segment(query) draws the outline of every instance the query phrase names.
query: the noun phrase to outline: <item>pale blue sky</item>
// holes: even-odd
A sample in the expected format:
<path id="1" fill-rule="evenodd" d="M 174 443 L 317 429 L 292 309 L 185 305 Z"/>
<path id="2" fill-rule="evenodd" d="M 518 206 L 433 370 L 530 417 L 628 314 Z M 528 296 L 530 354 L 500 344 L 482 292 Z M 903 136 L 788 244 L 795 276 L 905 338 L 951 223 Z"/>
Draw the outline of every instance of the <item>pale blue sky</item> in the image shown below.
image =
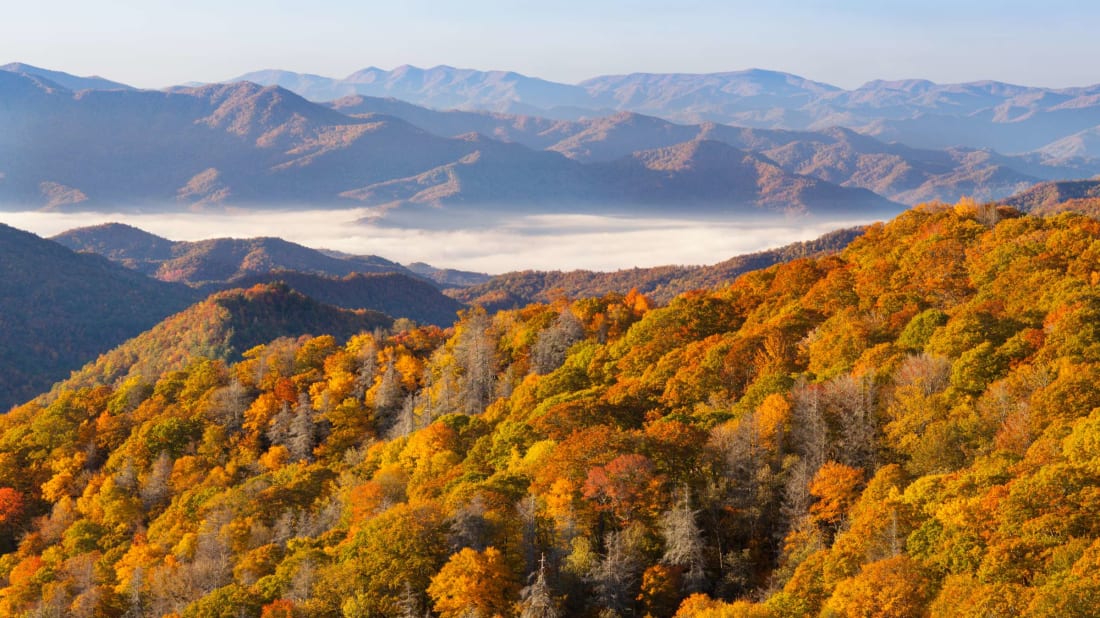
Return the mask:
<path id="1" fill-rule="evenodd" d="M 388 69 L 404 63 L 426 66 L 445 64 L 483 69 L 505 69 L 570 83 L 601 74 L 636 72 L 710 72 L 758 67 L 785 71 L 851 88 L 873 78 L 926 78 L 942 82 L 990 79 L 1046 86 L 1086 85 L 1100 82 L 1099 2 L 1092 0 L 924 0 L 748 1 L 734 0 L 468 0 L 363 2 L 351 0 L 99 0 L 25 0 L 4 2 L 0 27 L 0 63 L 19 61 L 78 74 L 95 74 L 144 87 L 159 87 L 187 81 L 219 81 L 256 69 L 279 68 L 339 77 L 370 65 Z"/>

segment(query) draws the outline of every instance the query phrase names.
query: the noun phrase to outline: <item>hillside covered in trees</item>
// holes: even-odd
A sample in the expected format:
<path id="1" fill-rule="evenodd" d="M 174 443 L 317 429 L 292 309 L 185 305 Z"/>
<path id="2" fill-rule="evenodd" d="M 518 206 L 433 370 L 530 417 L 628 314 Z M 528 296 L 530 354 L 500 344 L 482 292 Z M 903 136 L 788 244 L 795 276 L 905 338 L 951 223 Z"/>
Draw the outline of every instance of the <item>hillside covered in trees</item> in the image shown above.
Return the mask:
<path id="1" fill-rule="evenodd" d="M 18 616 L 682 616 L 1092 616 L 1100 582 L 1100 221 L 1081 215 L 1026 216 L 1011 208 L 964 203 L 917 208 L 869 229 L 839 254 L 800 259 L 743 275 L 728 287 L 682 294 L 659 308 L 637 292 L 531 306 L 492 315 L 469 309 L 452 328 L 382 328 L 342 341 L 326 333 L 253 346 L 236 364 L 196 357 L 178 370 L 132 375 L 122 383 L 71 385 L 0 418 L 0 615 Z"/>

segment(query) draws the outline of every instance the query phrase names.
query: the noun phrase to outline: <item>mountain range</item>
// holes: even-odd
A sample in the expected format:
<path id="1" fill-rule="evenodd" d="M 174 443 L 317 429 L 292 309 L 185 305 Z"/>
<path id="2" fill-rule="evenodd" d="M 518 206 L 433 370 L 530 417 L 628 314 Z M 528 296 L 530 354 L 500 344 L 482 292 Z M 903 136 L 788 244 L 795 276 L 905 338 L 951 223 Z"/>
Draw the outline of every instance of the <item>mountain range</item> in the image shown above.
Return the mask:
<path id="1" fill-rule="evenodd" d="M 1042 180 L 1079 177 L 1100 170 L 1100 164 L 1066 157 L 1060 164 L 1036 154 L 1008 156 L 981 149 L 954 147 L 942 150 L 914 148 L 898 143 L 887 143 L 839 126 L 819 131 L 797 131 L 736 127 L 709 122 L 689 126 L 631 112 L 618 112 L 605 117 L 574 121 L 455 110 L 435 111 L 392 99 L 352 96 L 332 101 L 329 106 L 343 113 L 363 118 L 379 115 L 394 116 L 439 135 L 456 136 L 477 132 L 498 139 L 556 152 L 582 162 L 610 162 L 641 150 L 669 147 L 692 141 L 715 141 L 765 157 L 790 172 L 811 176 L 843 186 L 868 189 L 895 201 L 910 204 L 933 200 L 954 201 L 965 195 L 981 199 L 995 199 L 1009 195 Z"/>
<path id="2" fill-rule="evenodd" d="M 296 207 L 302 204 L 336 206 L 454 205 L 508 213 L 556 210 L 595 212 L 659 212 L 672 204 L 701 213 L 722 214 L 802 211 L 893 212 L 900 207 L 866 190 L 839 187 L 819 179 L 788 172 L 766 158 L 716 142 L 698 141 L 637 152 L 607 163 L 582 163 L 555 152 L 539 151 L 473 134 L 456 138 L 434 135 L 392 116 L 354 118 L 306 100 L 280 87 L 263 87 L 247 82 L 166 91 L 84 90 L 75 93 L 37 75 L 0 71 L 0 90 L 5 128 L 0 136 L 0 200 L 12 204 L 51 209 L 123 208 L 144 210 L 238 206 Z"/>
<path id="3" fill-rule="evenodd" d="M 764 212 L 895 212 L 901 208 L 881 198 L 904 204 L 961 198 L 999 199 L 1044 180 L 1088 178 L 1100 171 L 1090 131 L 1071 135 L 1045 129 L 1043 148 L 1011 156 L 991 151 L 979 142 L 942 148 L 882 141 L 867 124 L 841 122 L 825 125 L 730 126 L 700 115 L 693 124 L 675 124 L 687 117 L 629 103 L 636 99 L 618 94 L 619 108 L 640 109 L 666 118 L 604 107 L 578 120 L 484 111 L 469 101 L 428 97 L 424 92 L 462 91 L 480 102 L 561 90 L 516 85 L 527 79 L 517 74 L 433 69 L 414 80 L 415 71 L 395 72 L 383 80 L 377 71 L 352 80 L 362 91 L 411 99 L 380 98 L 351 89 L 309 90 L 316 78 L 291 79 L 279 72 L 244 76 L 266 86 L 248 81 L 140 92 L 96 78 L 82 78 L 22 65 L 7 65 L 0 79 L 0 200 L 9 206 L 69 210 L 113 208 L 149 210 L 295 206 L 378 207 L 387 213 L 404 208 L 413 217 L 470 212 L 663 212 L 673 203 L 686 214 L 725 215 Z M 781 103 L 841 91 L 823 84 L 752 73 L 696 77 L 701 90 L 727 100 Z M 943 91 L 911 86 L 912 102 L 894 92 L 875 104 L 866 96 L 848 98 L 866 109 L 885 109 L 875 122 L 903 116 L 896 108 L 945 107 Z M 643 81 L 649 93 L 663 82 L 672 94 L 686 88 L 687 75 Z M 619 92 L 625 82 L 608 79 L 585 82 L 601 92 Z M 283 86 L 311 96 L 346 95 L 324 103 L 310 102 Z M 475 111 L 429 109 L 415 103 L 472 107 Z M 975 108 L 977 99 L 963 97 L 957 110 Z M 871 90 L 890 90 L 884 82 Z"/>
<path id="4" fill-rule="evenodd" d="M 440 109 L 456 108 L 571 119 L 606 115 L 615 111 L 631 111 L 686 123 L 712 122 L 759 128 L 815 130 L 841 126 L 884 139 L 923 148 L 972 147 L 1015 153 L 1035 151 L 1067 139 L 1060 150 L 1072 156 L 1097 156 L 1096 129 L 1100 124 L 1100 85 L 1057 89 L 1023 86 L 992 81 L 940 85 L 926 80 L 873 80 L 851 91 L 786 73 L 758 69 L 708 74 L 636 74 L 599 76 L 574 85 L 546 81 L 512 72 L 472 70 L 441 66 L 424 69 L 405 65 L 389 71 L 371 67 L 339 79 L 275 70 L 248 73 L 235 79 L 267 85 L 280 85 L 315 101 L 328 101 L 352 95 L 388 97 Z"/>

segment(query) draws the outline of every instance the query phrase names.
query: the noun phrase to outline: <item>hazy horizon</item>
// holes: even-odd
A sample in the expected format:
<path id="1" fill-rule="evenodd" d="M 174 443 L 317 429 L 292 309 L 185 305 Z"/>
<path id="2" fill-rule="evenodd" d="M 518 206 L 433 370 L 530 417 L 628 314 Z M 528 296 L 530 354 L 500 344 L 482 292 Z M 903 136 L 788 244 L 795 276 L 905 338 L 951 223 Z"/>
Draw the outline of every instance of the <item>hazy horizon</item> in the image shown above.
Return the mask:
<path id="1" fill-rule="evenodd" d="M 484 0 L 452 5 L 415 0 L 397 4 L 373 5 L 340 0 L 321 0 L 308 6 L 247 0 L 229 5 L 203 0 L 185 5 L 156 1 L 121 0 L 109 10 L 94 4 L 56 0 L 10 6 L 0 27 L 0 62 L 21 62 L 82 75 L 98 75 L 148 89 L 190 82 L 219 82 L 250 71 L 273 68 L 340 77 L 369 66 L 448 65 L 491 70 L 510 70 L 568 84 L 603 74 L 684 72 L 703 73 L 758 68 L 788 72 L 850 89 L 873 79 L 925 79 L 945 83 L 993 80 L 1046 87 L 1084 86 L 1100 82 L 1100 74 L 1089 62 L 1066 62 L 1067 58 L 1094 58 L 1100 47 L 1091 30 L 1100 17 L 1100 5 L 1060 0 L 1040 4 L 1017 1 L 888 3 L 848 0 L 824 5 L 807 0 L 765 4 L 745 1 L 694 0 L 687 2 L 564 1 L 551 6 Z"/>

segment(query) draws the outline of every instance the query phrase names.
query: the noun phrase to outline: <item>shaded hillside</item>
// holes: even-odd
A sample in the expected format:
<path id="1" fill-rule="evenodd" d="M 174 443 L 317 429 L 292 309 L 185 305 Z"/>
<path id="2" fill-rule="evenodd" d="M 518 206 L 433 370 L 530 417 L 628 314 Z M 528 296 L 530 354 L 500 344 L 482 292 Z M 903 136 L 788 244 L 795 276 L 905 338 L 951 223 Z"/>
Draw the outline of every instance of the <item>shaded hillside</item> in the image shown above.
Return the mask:
<path id="1" fill-rule="evenodd" d="M 465 307 L 462 303 L 444 295 L 439 289 L 426 281 L 399 273 L 355 273 L 340 278 L 290 271 L 275 271 L 269 273 L 248 275 L 234 280 L 232 285 L 239 287 L 250 287 L 258 283 L 282 282 L 311 298 L 323 303 L 347 309 L 367 309 L 383 313 L 394 318 L 407 318 L 419 324 L 431 324 L 446 328 L 455 321 L 457 312 Z"/>
<path id="2" fill-rule="evenodd" d="M 376 256 L 334 255 L 276 238 L 231 239 L 225 238 L 196 241 L 171 241 L 124 224 L 112 223 L 69 230 L 51 239 L 76 251 L 97 253 L 161 280 L 182 282 L 194 286 L 216 287 L 249 276 L 277 270 L 287 270 L 341 277 L 361 272 L 399 272 L 412 275 L 411 271 L 396 263 Z"/>
<path id="3" fill-rule="evenodd" d="M 131 377 L 148 378 L 182 368 L 196 358 L 239 360 L 242 353 L 256 346 L 281 337 L 295 338 L 307 334 L 326 333 L 343 340 L 359 332 L 388 328 L 393 319 L 375 311 L 351 311 L 324 304 L 278 283 L 219 292 L 179 313 L 171 316 L 145 332 L 109 351 L 77 371 L 53 390 L 101 384 L 117 384 Z"/>
<path id="4" fill-rule="evenodd" d="M 100 225 L 71 229 L 51 237 L 51 240 L 78 252 L 98 254 L 127 267 L 154 277 L 162 264 L 175 258 L 180 244 L 129 225 L 120 223 L 108 223 Z"/>
<path id="5" fill-rule="evenodd" d="M 465 312 L 453 328 L 367 333 L 343 343 L 328 335 L 271 341 L 235 364 L 198 359 L 177 370 L 113 386 L 65 389 L 0 417 L 0 587 L 0 615 L 359 616 L 652 616 L 662 618 L 798 617 L 973 618 L 994 616 L 1095 617 L 1100 558 L 1100 291 L 1100 221 L 1074 213 L 1042 218 L 965 202 L 920 207 L 870 229 L 841 252 L 750 272 L 718 289 L 686 293 L 655 309 L 639 294 L 618 294 L 499 313 Z"/>
<path id="6" fill-rule="evenodd" d="M 196 292 L 183 286 L 157 281 L 112 263 L 100 256 L 75 253 L 58 244 L 0 223 L 0 333 L 0 412 L 47 389 L 50 385 L 107 350 L 149 328 L 167 316 L 180 310 L 198 299 Z"/>
<path id="7" fill-rule="evenodd" d="M 209 293 L 221 289 L 253 286 L 259 283 L 285 282 L 292 288 L 321 302 L 349 309 L 367 309 L 381 312 L 396 318 L 403 317 L 422 323 L 449 325 L 462 305 L 441 293 L 429 280 L 394 262 L 375 256 L 360 256 L 312 249 L 276 238 L 218 239 L 192 242 L 168 240 L 128 225 L 113 223 L 70 230 L 54 237 L 55 241 L 78 251 L 96 253 L 162 280 L 184 283 Z"/>
<path id="8" fill-rule="evenodd" d="M 633 289 L 662 304 L 669 302 L 673 297 L 691 290 L 715 288 L 729 283 L 744 273 L 800 258 L 820 256 L 840 251 L 864 231 L 858 228 L 830 232 L 815 240 L 794 243 L 774 249 L 743 255 L 709 266 L 670 266 L 621 270 L 612 272 L 576 271 L 523 271 L 499 275 L 480 285 L 446 290 L 447 294 L 467 304 L 480 305 L 491 311 L 519 308 L 532 303 L 551 303 L 562 297 L 574 299 L 598 297 L 610 292 L 624 294 Z"/>

